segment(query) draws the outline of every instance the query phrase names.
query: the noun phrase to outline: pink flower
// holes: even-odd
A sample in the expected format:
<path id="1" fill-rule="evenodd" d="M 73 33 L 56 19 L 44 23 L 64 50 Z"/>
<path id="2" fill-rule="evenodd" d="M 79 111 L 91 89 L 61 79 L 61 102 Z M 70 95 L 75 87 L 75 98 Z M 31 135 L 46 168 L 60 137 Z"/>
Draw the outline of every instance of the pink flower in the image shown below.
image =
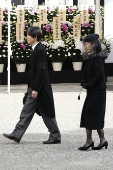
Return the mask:
<path id="1" fill-rule="evenodd" d="M 19 43 L 23 43 L 23 41 L 21 40 L 16 41 Z"/>
<path id="2" fill-rule="evenodd" d="M 25 26 L 29 25 L 27 24 L 29 23 L 24 23 Z"/>
<path id="3" fill-rule="evenodd" d="M 88 8 L 88 12 L 90 13 L 94 11 L 93 10 L 92 8 Z"/>
<path id="4" fill-rule="evenodd" d="M 38 12 L 36 11 L 38 10 L 32 9 L 32 10 L 28 12 L 32 15 L 33 15 Z"/>
<path id="5" fill-rule="evenodd" d="M 66 24 L 62 24 L 61 26 L 64 32 L 65 30 L 67 33 L 68 29 L 68 28 Z"/>
<path id="6" fill-rule="evenodd" d="M 82 24 L 82 27 L 91 27 L 91 24 L 88 22 L 86 22 Z"/>
<path id="7" fill-rule="evenodd" d="M 70 27 L 72 27 L 72 23 L 68 21 L 66 21 L 65 24 L 66 24 Z"/>
<path id="8" fill-rule="evenodd" d="M 20 46 L 25 50 L 26 49 L 26 45 L 23 43 L 21 43 Z"/>
<path id="9" fill-rule="evenodd" d="M 50 7 L 47 7 L 47 12 L 50 13 L 51 11 Z"/>
<path id="10" fill-rule="evenodd" d="M 8 10 L 6 9 L 3 11 L 6 13 L 8 13 Z"/>
<path id="11" fill-rule="evenodd" d="M 46 25 L 44 26 L 43 26 L 46 30 L 47 32 L 51 32 L 50 26 Z"/>
<path id="12" fill-rule="evenodd" d="M 4 26 L 6 23 L 7 22 L 2 22 L 2 26 Z"/>
<path id="13" fill-rule="evenodd" d="M 73 12 L 73 9 L 69 8 L 68 7 L 68 12 L 71 13 Z"/>

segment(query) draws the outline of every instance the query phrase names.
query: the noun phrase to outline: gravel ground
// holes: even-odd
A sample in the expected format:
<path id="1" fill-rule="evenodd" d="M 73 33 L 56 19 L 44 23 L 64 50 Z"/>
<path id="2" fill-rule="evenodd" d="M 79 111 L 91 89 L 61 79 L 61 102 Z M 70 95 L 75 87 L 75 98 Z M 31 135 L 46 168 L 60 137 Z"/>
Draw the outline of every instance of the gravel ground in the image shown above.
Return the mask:
<path id="1" fill-rule="evenodd" d="M 22 100 L 26 87 L 25 85 L 17 86 L 12 86 L 12 92 L 9 94 L 1 92 L 0 95 L 0 99 L 1 103 L 0 108 L 0 170 L 107 170 L 113 170 L 113 97 L 112 82 L 110 90 L 107 90 L 107 105 L 106 109 L 105 130 L 106 139 L 108 140 L 109 146 L 107 150 L 104 149 L 100 151 L 91 151 L 93 150 L 83 152 L 78 150 L 78 147 L 83 145 L 85 141 L 85 130 L 79 128 L 80 118 L 82 108 L 83 104 L 86 94 L 84 89 L 81 95 L 81 100 L 76 100 L 79 93 L 80 86 L 76 84 L 54 85 L 53 86 L 55 105 L 56 115 L 58 123 L 62 136 L 62 143 L 54 145 L 43 145 L 41 141 L 48 139 L 48 132 L 40 116 L 35 115 L 30 125 L 22 139 L 20 144 L 16 144 L 12 141 L 5 139 L 2 135 L 2 133 L 11 133 L 15 125 L 18 120 L 22 106 Z M 99 141 L 96 131 L 93 131 L 93 137 L 95 142 L 95 146 L 98 145 Z M 6 87 L 2 87 L 3 89 Z"/>

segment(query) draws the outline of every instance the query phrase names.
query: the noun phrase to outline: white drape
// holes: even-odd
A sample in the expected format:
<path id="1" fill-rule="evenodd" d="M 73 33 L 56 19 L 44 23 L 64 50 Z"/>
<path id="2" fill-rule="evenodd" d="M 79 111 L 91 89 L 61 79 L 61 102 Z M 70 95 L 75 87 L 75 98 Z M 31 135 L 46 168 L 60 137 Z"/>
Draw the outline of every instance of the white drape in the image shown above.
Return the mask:
<path id="1" fill-rule="evenodd" d="M 106 63 L 113 63 L 113 23 L 112 19 L 113 15 L 113 0 L 105 0 L 104 3 L 105 14 L 104 23 L 104 34 L 105 38 L 112 39 L 111 42 L 112 49 L 110 54 L 107 60 L 106 59 Z"/>
<path id="2" fill-rule="evenodd" d="M 78 5 L 81 4 L 79 5 L 88 4 L 90 6 L 94 5 L 94 0 L 78 0 Z"/>

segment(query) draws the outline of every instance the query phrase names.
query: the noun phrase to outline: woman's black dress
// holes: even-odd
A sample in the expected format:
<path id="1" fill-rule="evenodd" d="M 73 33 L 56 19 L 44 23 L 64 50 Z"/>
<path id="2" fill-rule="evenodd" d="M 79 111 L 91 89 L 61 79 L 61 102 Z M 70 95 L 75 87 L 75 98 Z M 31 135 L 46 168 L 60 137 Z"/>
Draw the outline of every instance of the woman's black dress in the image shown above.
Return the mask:
<path id="1" fill-rule="evenodd" d="M 87 90 L 87 95 L 84 104 L 82 112 L 81 119 L 80 127 L 84 127 L 88 129 L 95 130 L 103 128 L 104 126 L 105 109 L 106 105 L 106 87 L 104 71 L 104 63 L 102 57 L 103 56 L 97 55 L 95 56 L 89 56 L 89 58 L 85 67 L 85 86 Z"/>

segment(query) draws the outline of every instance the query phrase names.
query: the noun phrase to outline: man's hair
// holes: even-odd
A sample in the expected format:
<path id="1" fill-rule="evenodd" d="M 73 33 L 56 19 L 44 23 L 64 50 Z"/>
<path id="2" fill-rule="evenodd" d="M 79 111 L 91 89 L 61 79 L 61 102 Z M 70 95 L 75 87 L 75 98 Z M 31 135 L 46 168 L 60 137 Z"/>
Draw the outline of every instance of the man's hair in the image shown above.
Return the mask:
<path id="1" fill-rule="evenodd" d="M 42 36 L 42 32 L 40 28 L 41 27 L 33 26 L 31 28 L 30 26 L 27 30 L 27 34 L 33 38 L 37 38 L 38 41 L 40 41 Z"/>

